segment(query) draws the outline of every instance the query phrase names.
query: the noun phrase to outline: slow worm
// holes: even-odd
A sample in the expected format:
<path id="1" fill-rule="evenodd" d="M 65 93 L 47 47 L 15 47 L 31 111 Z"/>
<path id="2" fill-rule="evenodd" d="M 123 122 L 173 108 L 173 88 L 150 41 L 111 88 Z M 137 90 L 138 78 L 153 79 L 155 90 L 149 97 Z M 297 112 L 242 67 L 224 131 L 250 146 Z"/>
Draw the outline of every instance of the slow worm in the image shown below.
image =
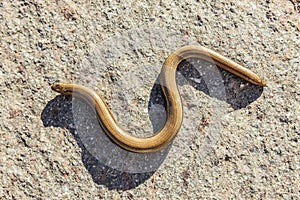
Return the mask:
<path id="1" fill-rule="evenodd" d="M 133 136 L 118 125 L 104 100 L 97 93 L 90 89 L 80 85 L 63 83 L 55 83 L 51 86 L 53 90 L 62 94 L 69 95 L 73 95 L 82 99 L 95 108 L 100 124 L 108 136 L 117 144 L 121 147 L 129 151 L 141 153 L 146 152 L 152 152 L 161 149 L 170 143 L 176 135 L 181 126 L 183 116 L 181 100 L 176 82 L 176 70 L 180 62 L 188 58 L 198 58 L 206 60 L 210 62 L 213 61 L 216 65 L 256 85 L 260 86 L 264 86 L 267 84 L 260 77 L 248 69 L 209 49 L 201 46 L 185 46 L 178 49 L 167 58 L 162 67 L 160 77 L 160 81 L 166 101 L 167 118 L 164 127 L 159 131 L 150 137 L 142 138 Z"/>

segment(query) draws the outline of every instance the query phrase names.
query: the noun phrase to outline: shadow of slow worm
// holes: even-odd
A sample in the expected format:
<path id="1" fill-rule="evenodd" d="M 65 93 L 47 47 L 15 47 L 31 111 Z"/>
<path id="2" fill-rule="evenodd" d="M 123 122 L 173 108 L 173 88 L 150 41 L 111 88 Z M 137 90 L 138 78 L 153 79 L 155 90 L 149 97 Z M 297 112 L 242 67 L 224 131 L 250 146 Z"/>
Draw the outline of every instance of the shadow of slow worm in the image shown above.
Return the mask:
<path id="1" fill-rule="evenodd" d="M 47 103 L 41 115 L 41 119 L 45 127 L 51 126 L 65 128 L 71 132 L 75 139 L 78 145 L 82 150 L 82 162 L 91 175 L 96 184 L 106 185 L 109 189 L 126 190 L 136 187 L 149 179 L 167 157 L 171 144 L 166 148 L 158 152 L 147 154 L 138 154 L 125 151 L 116 145 L 105 135 L 98 122 L 94 110 L 83 102 L 69 96 L 59 95 Z M 258 98 L 263 91 L 262 87 L 255 86 L 223 70 L 218 68 L 222 78 L 226 94 L 226 98 L 219 99 L 225 101 L 235 110 L 245 107 Z M 188 84 L 207 95 L 211 96 L 211 92 L 208 88 L 202 75 L 198 70 L 194 68 L 195 64 L 190 64 L 194 61 L 183 61 L 178 71 L 185 79 L 184 84 Z M 154 84 L 152 88 L 148 105 L 155 104 L 159 104 L 165 106 L 165 102 L 160 85 Z M 157 125 L 153 123 L 155 120 L 150 111 L 150 106 L 148 106 L 149 117 L 156 131 Z M 81 116 L 79 122 L 77 116 Z M 110 156 L 110 160 L 107 160 L 107 156 Z M 208 65 L 205 61 L 203 65 Z"/>

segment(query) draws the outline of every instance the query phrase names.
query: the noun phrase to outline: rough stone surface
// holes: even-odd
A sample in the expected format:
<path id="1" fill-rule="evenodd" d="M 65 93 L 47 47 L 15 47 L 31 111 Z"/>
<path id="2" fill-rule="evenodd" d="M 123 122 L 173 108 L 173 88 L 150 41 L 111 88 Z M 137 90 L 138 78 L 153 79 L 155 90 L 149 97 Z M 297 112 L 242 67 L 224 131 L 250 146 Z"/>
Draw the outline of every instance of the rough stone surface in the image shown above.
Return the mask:
<path id="1" fill-rule="evenodd" d="M 0 199 L 192 199 L 297 199 L 300 195 L 300 81 L 300 2 L 296 0 L 276 0 L 236 1 L 232 0 L 206 1 L 166 1 L 154 2 L 125 0 L 120 2 L 113 1 L 29 0 L 3 0 L 0 4 L 0 36 L 1 40 L 0 85 Z M 161 120 L 151 119 L 150 103 L 152 98 L 162 102 L 160 93 L 153 89 L 151 84 L 145 88 L 128 91 L 128 95 L 133 99 L 124 106 L 121 96 L 119 103 L 114 101 L 119 94 L 126 92 L 122 86 L 118 92 L 118 83 L 124 85 L 132 83 L 133 79 L 123 80 L 137 66 L 159 66 L 153 70 L 144 70 L 138 78 L 145 81 L 158 75 L 153 74 L 171 52 L 182 45 L 183 40 L 171 40 L 150 32 L 159 29 L 169 33 L 175 32 L 209 48 L 213 49 L 256 72 L 267 81 L 268 87 L 263 89 L 252 85 L 220 69 L 225 97 L 206 85 L 215 83 L 204 77 L 212 77 L 209 71 L 191 77 L 194 72 L 187 66 L 199 64 L 197 60 L 183 63 L 184 84 L 180 86 L 180 92 L 184 94 L 185 124 L 181 132 L 191 133 L 188 141 L 177 138 L 160 167 L 154 171 L 135 173 L 116 169 L 103 160 L 98 160 L 86 146 L 76 131 L 76 121 L 72 116 L 72 98 L 58 95 L 50 90 L 50 83 L 56 80 L 71 82 L 87 81 L 91 77 L 92 87 L 102 95 L 113 109 L 117 119 L 131 130 L 145 130 Z M 120 51 L 110 48 L 103 52 L 96 52 L 102 45 L 106 48 L 117 35 L 128 37 L 120 45 L 129 51 Z M 85 76 L 91 65 L 100 66 L 101 59 L 92 55 L 105 56 L 106 66 L 94 76 Z M 144 30 L 144 35 L 140 37 L 128 34 L 137 29 Z M 117 156 L 111 158 L 126 163 L 128 158 Z M 145 38 L 149 38 L 135 42 L 139 38 Z M 177 154 L 171 151 L 177 148 Z"/>

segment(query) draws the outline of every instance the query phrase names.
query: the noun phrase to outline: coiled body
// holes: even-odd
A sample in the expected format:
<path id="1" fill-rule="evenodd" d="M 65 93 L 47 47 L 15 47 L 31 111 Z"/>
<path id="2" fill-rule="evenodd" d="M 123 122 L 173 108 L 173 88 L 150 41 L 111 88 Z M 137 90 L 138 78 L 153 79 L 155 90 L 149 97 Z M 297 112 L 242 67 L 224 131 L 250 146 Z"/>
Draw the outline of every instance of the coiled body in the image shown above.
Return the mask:
<path id="1" fill-rule="evenodd" d="M 163 128 L 152 136 L 151 137 L 143 138 L 136 137 L 132 135 L 119 126 L 115 120 L 103 99 L 94 91 L 82 86 L 74 84 L 60 83 L 55 83 L 52 85 L 52 89 L 62 94 L 73 95 L 84 100 L 95 108 L 100 124 L 108 136 L 117 144 L 121 147 L 129 151 L 142 153 L 143 152 L 151 152 L 163 148 L 173 140 L 181 126 L 183 116 L 181 100 L 176 82 L 176 70 L 178 66 L 184 59 L 191 58 L 198 58 L 213 62 L 220 67 L 252 83 L 260 86 L 264 86 L 266 85 L 264 81 L 251 71 L 213 51 L 204 47 L 198 46 L 185 46 L 172 53 L 166 60 L 163 65 L 160 76 L 160 80 L 163 92 L 164 93 L 167 105 L 167 118 Z"/>

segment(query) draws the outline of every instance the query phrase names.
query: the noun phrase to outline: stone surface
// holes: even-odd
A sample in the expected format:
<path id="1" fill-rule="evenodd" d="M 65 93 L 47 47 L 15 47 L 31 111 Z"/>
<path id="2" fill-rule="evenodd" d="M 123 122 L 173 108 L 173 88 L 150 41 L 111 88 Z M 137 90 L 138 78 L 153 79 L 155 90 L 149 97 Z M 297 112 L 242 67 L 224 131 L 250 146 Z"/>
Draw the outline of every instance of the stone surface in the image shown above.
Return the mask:
<path id="1" fill-rule="evenodd" d="M 126 0 L 121 3 L 109 1 L 77 1 L 65 0 L 47 1 L 31 0 L 13 1 L 5 0 L 0 3 L 0 34 L 1 40 L 0 53 L 1 57 L 0 68 L 0 176 L 0 198 L 7 199 L 200 199 L 208 198 L 217 199 L 297 199 L 300 195 L 300 122 L 299 68 L 300 64 L 300 2 L 296 0 L 242 1 L 225 0 L 215 1 L 169 1 L 152 2 Z M 185 110 L 183 127 L 170 149 L 158 155 L 139 158 L 132 155 L 118 153 L 103 160 L 88 147 L 78 131 L 76 117 L 72 111 L 72 98 L 58 95 L 50 90 L 50 83 L 57 80 L 68 82 L 82 82 L 97 90 L 105 99 L 122 125 L 132 131 L 152 131 L 158 128 L 163 118 L 163 102 L 159 88 L 153 86 L 157 78 L 160 67 L 168 55 L 177 48 L 188 43 L 198 43 L 219 52 L 225 56 L 248 67 L 266 80 L 268 86 L 263 89 L 252 85 L 222 70 L 217 70 L 220 82 L 216 81 L 212 70 L 205 70 L 208 63 L 191 60 L 182 64 L 179 79 Z M 155 170 L 132 171 L 127 167 L 151 161 L 160 157 L 163 161 Z M 199 73 L 190 69 L 189 65 L 201 67 Z M 131 85 L 138 79 L 137 88 Z M 110 161 L 122 162 L 113 166 Z M 139 68 L 143 69 L 131 77 Z"/>

